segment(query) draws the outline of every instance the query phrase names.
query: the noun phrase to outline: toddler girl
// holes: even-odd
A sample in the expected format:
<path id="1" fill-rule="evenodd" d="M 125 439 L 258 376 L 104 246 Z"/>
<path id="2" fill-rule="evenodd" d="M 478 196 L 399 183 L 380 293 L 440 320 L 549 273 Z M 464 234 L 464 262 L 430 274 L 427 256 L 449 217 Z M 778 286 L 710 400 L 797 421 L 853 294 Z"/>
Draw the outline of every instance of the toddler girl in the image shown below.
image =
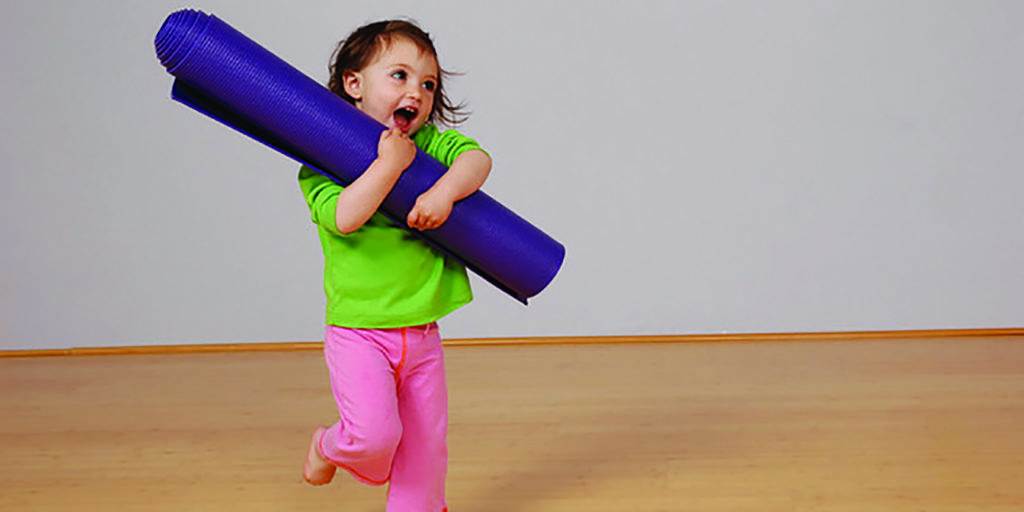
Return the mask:
<path id="1" fill-rule="evenodd" d="M 439 512 L 447 510 L 444 491 L 447 468 L 447 396 L 442 348 L 436 321 L 473 299 L 464 266 L 436 251 L 376 211 L 419 148 L 449 167 L 447 172 L 417 200 L 405 221 L 411 229 L 428 230 L 441 226 L 449 216 L 454 203 L 476 191 L 489 175 L 491 160 L 475 141 L 453 130 L 439 131 L 434 121 L 455 125 L 466 117 L 445 95 L 443 84 L 447 73 L 438 64 L 436 51 L 428 34 L 411 22 L 390 19 L 361 27 L 338 45 L 331 60 L 329 89 L 386 126 L 379 139 L 378 155 L 361 176 L 345 188 L 303 166 L 298 179 L 319 234 L 325 261 L 324 284 L 327 300 L 324 352 L 340 421 L 313 431 L 304 470 L 305 481 L 318 486 L 329 482 L 339 466 L 366 484 L 379 485 L 389 482 L 387 511 Z"/>

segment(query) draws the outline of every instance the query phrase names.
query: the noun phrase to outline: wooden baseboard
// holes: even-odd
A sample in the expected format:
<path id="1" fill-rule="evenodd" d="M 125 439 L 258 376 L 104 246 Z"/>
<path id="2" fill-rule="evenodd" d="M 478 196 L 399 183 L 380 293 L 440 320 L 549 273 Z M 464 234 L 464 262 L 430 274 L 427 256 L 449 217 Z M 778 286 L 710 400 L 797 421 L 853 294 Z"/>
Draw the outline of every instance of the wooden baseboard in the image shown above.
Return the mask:
<path id="1" fill-rule="evenodd" d="M 449 339 L 444 341 L 445 347 L 496 346 L 523 345 L 531 346 L 548 345 L 655 343 L 735 342 L 798 341 L 840 341 L 898 339 L 917 339 L 1024 336 L 1024 328 L 992 328 L 988 329 L 946 329 L 924 330 L 827 332 L 720 334 L 609 336 L 581 336 Z M 286 342 L 280 343 L 187 344 L 171 345 L 95 347 L 35 350 L 0 350 L 0 358 L 25 357 L 86 356 L 205 353 L 287 351 L 309 351 L 322 349 L 322 342 Z"/>

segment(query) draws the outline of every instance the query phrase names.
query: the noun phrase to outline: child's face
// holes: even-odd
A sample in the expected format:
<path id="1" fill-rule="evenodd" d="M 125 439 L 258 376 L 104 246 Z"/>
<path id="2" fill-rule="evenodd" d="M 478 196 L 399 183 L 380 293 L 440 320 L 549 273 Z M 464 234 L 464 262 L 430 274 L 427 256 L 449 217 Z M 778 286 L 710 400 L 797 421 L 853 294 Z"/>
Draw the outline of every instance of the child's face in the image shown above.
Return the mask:
<path id="1" fill-rule="evenodd" d="M 422 52 L 414 43 L 403 37 L 396 37 L 382 49 L 371 63 L 359 71 L 349 71 L 342 76 L 346 93 L 355 99 L 358 108 L 389 128 L 397 128 L 406 133 L 413 133 L 423 126 L 431 112 L 438 80 L 438 65 L 435 58 L 428 52 Z"/>

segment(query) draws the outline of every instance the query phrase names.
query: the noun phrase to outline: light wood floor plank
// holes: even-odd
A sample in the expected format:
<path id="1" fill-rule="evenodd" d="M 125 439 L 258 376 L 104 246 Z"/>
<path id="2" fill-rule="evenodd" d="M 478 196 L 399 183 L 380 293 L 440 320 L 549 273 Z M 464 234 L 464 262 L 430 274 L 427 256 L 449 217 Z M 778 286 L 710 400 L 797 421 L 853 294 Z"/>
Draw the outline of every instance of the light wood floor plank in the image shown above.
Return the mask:
<path id="1" fill-rule="evenodd" d="M 1024 343 L 1019 337 L 923 340 L 469 347 L 447 348 L 451 409 L 451 462 L 448 491 L 452 511 L 883 511 L 1018 511 L 1024 509 Z M 0 511 L 36 511 L 381 511 L 384 489 L 357 485 L 340 472 L 335 483 L 319 489 L 301 484 L 300 468 L 311 428 L 335 415 L 321 356 L 315 352 L 254 352 L 209 354 L 20 358 L 0 359 Z"/>

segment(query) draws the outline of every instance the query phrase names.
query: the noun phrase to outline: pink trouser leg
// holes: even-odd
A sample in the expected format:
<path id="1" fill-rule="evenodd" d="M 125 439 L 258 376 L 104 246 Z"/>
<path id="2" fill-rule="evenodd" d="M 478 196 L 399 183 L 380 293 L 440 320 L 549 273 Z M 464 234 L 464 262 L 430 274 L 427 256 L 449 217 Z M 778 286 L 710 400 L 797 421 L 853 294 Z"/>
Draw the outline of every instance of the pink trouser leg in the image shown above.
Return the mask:
<path id="1" fill-rule="evenodd" d="M 327 326 L 324 351 L 340 419 L 323 434 L 319 447 L 321 455 L 365 483 L 380 485 L 390 480 L 387 512 L 439 512 L 445 509 L 444 488 L 447 466 L 447 396 L 442 348 L 436 325 L 394 329 L 368 330 Z"/>
<path id="2" fill-rule="evenodd" d="M 445 483 L 448 459 L 447 444 L 448 404 L 443 352 L 440 337 L 434 324 L 425 329 L 410 330 L 409 361 L 401 373 L 398 390 L 398 405 L 403 427 L 403 434 L 394 458 L 386 512 L 426 511 L 439 512 L 445 509 Z"/>
<path id="3" fill-rule="evenodd" d="M 394 453 L 402 434 L 395 389 L 394 368 L 400 363 L 402 354 L 401 338 L 395 348 L 393 341 L 370 330 L 358 330 L 327 326 L 324 345 L 325 358 L 329 371 L 332 391 L 338 408 L 339 421 L 327 429 L 320 441 L 320 453 L 328 460 L 351 473 L 362 482 L 381 486 L 388 481 Z"/>

